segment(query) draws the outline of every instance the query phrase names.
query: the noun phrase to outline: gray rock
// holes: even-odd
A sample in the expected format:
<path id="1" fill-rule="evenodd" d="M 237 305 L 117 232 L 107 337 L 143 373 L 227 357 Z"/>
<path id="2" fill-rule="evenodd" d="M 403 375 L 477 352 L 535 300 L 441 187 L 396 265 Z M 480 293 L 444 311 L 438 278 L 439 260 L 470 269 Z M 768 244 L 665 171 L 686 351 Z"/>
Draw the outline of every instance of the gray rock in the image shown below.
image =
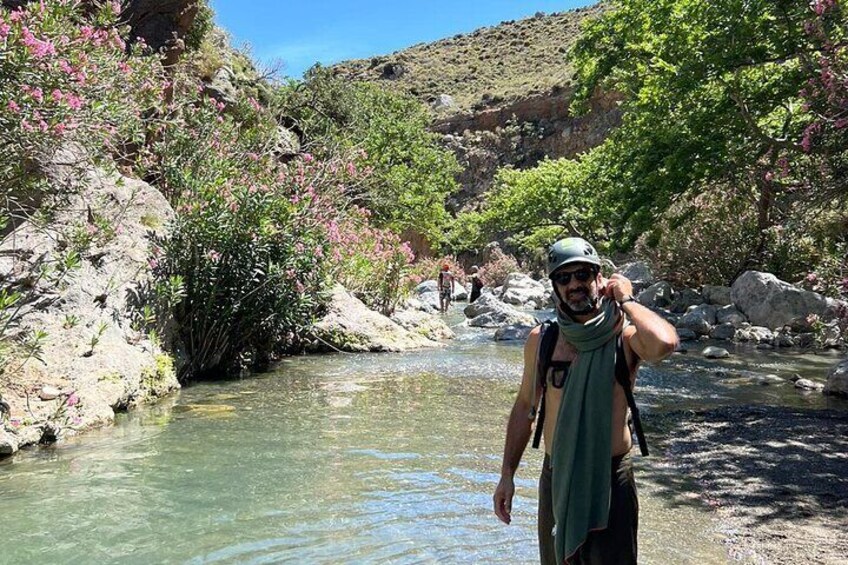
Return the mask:
<path id="1" fill-rule="evenodd" d="M 797 338 L 793 336 L 787 332 L 782 331 L 777 333 L 774 338 L 773 344 L 777 347 L 781 348 L 793 347 L 798 344 Z"/>
<path id="2" fill-rule="evenodd" d="M 676 327 L 691 330 L 699 335 L 708 335 L 716 319 L 716 307 L 711 305 L 700 305 L 690 307 L 688 311 L 678 320 Z"/>
<path id="3" fill-rule="evenodd" d="M 719 324 L 729 323 L 738 328 L 742 326 L 747 320 L 744 315 L 732 304 L 719 308 L 716 312 L 716 322 Z"/>
<path id="4" fill-rule="evenodd" d="M 415 293 L 419 295 L 428 292 L 438 292 L 438 282 L 435 280 L 426 280 L 417 285 L 415 289 Z"/>
<path id="5" fill-rule="evenodd" d="M 821 391 L 825 388 L 824 384 L 807 379 L 802 378 L 797 380 L 794 384 L 795 388 L 803 390 L 817 391 Z"/>
<path id="6" fill-rule="evenodd" d="M 456 104 L 452 96 L 445 94 L 440 94 L 432 103 L 434 109 L 446 109 L 455 108 Z"/>
<path id="7" fill-rule="evenodd" d="M 830 370 L 823 392 L 826 394 L 848 398 L 848 359 L 844 359 Z"/>
<path id="8" fill-rule="evenodd" d="M 619 273 L 629 279 L 633 285 L 635 292 L 648 287 L 653 284 L 655 279 L 651 268 L 645 261 L 635 261 L 624 265 L 619 269 Z"/>
<path id="9" fill-rule="evenodd" d="M 661 281 L 652 285 L 638 294 L 637 300 L 642 304 L 650 308 L 663 308 L 671 305 L 673 296 L 673 291 L 671 285 L 667 282 Z"/>
<path id="10" fill-rule="evenodd" d="M 680 341 L 687 341 L 696 340 L 698 336 L 695 332 L 689 329 L 683 328 L 676 328 L 677 333 Z"/>
<path id="11" fill-rule="evenodd" d="M 468 298 L 468 293 L 463 285 L 456 281 L 454 281 L 453 286 L 452 295 L 452 299 L 456 301 L 466 301 Z"/>
<path id="12" fill-rule="evenodd" d="M 277 130 L 277 140 L 274 148 L 274 152 L 279 159 L 286 161 L 299 154 L 301 150 L 301 142 L 297 133 L 284 127 L 279 126 Z"/>
<path id="13" fill-rule="evenodd" d="M 538 323 L 535 317 L 531 315 L 516 311 L 496 311 L 485 313 L 475 317 L 468 321 L 468 325 L 474 327 L 495 328 L 507 325 L 535 325 Z"/>
<path id="14" fill-rule="evenodd" d="M 774 339 L 774 335 L 772 331 L 766 327 L 756 326 L 750 326 L 748 327 L 742 327 L 737 329 L 734 339 L 737 341 L 752 342 L 759 344 L 772 344 Z"/>
<path id="15" fill-rule="evenodd" d="M 730 323 L 724 323 L 716 326 L 711 329 L 709 333 L 710 338 L 718 340 L 731 340 L 735 337 L 736 328 Z"/>
<path id="16" fill-rule="evenodd" d="M 798 347 L 803 348 L 810 348 L 816 346 L 816 341 L 814 333 L 803 333 L 798 336 L 797 341 Z"/>
<path id="17" fill-rule="evenodd" d="M 20 444 L 17 436 L 6 431 L 0 426 L 0 457 L 11 455 L 18 451 Z"/>
<path id="18" fill-rule="evenodd" d="M 439 311 L 440 307 L 439 293 L 436 291 L 431 291 L 419 294 L 418 298 L 425 306 L 426 310 L 422 309 L 422 310 L 427 311 Z"/>
<path id="19" fill-rule="evenodd" d="M 722 286 L 704 285 L 702 289 L 702 294 L 706 303 L 721 306 L 726 306 L 732 304 L 731 293 L 731 287 Z"/>
<path id="20" fill-rule="evenodd" d="M 719 359 L 726 358 L 730 356 L 729 352 L 726 349 L 718 347 L 710 346 L 703 350 L 702 354 L 705 358 L 712 359 Z"/>
<path id="21" fill-rule="evenodd" d="M 690 307 L 704 303 L 704 297 L 698 292 L 692 289 L 684 288 L 683 290 L 677 291 L 670 307 L 671 312 L 682 313 L 687 312 Z"/>
<path id="22" fill-rule="evenodd" d="M 57 388 L 52 386 L 47 385 L 43 386 L 39 392 L 39 398 L 43 401 L 48 401 L 53 400 L 57 398 L 61 395 L 61 391 Z"/>
<path id="23" fill-rule="evenodd" d="M 506 304 L 493 294 L 483 293 L 475 302 L 467 305 L 463 310 L 464 313 L 467 318 L 473 318 L 485 313 L 507 309 L 514 310 L 510 305 Z"/>
<path id="24" fill-rule="evenodd" d="M 822 336 L 821 340 L 823 348 L 838 348 L 845 344 L 842 335 L 842 331 L 837 320 L 835 320 L 826 323 L 822 330 Z"/>
<path id="25" fill-rule="evenodd" d="M 510 273 L 502 289 L 501 300 L 505 303 L 518 306 L 525 307 L 530 303 L 539 304 L 545 304 L 549 297 L 550 293 L 543 284 L 522 273 Z"/>
<path id="26" fill-rule="evenodd" d="M 411 332 L 389 318 L 371 310 L 340 285 L 336 285 L 333 289 L 327 314 L 311 328 L 311 334 L 318 339 L 312 350 L 322 351 L 335 349 L 351 352 L 403 351 L 441 345 L 417 332 Z"/>
<path id="27" fill-rule="evenodd" d="M 770 328 L 780 328 L 797 318 L 811 314 L 825 316 L 829 310 L 828 300 L 819 294 L 801 289 L 780 280 L 772 274 L 748 270 L 733 283 L 731 294 L 733 302 L 747 317 L 753 324 Z"/>
<path id="28" fill-rule="evenodd" d="M 526 340 L 529 335 L 536 325 L 525 325 L 509 325 L 498 328 L 493 338 L 497 341 L 509 341 Z"/>
<path id="29" fill-rule="evenodd" d="M 438 316 L 421 311 L 411 310 L 402 311 L 396 312 L 391 316 L 391 320 L 410 332 L 417 333 L 428 339 L 435 341 L 440 341 L 452 339 L 456 336 L 448 325 Z"/>
<path id="30" fill-rule="evenodd" d="M 784 379 L 774 374 L 768 374 L 766 375 L 758 376 L 756 380 L 759 384 L 764 386 L 775 385 L 780 385 L 784 383 Z"/>
<path id="31" fill-rule="evenodd" d="M 73 148 L 64 148 L 46 161 L 44 174 L 50 184 L 64 179 L 76 187 L 75 191 L 60 190 L 67 200 L 54 208 L 50 223 L 45 226 L 23 221 L 0 244 L 0 256 L 15 257 L 14 273 L 32 272 L 39 258 L 44 257 L 46 264 L 59 264 L 67 252 L 68 226 L 80 226 L 93 231 L 92 240 L 80 250 L 80 263 L 58 287 L 46 277 L 31 288 L 33 301 L 22 312 L 21 326 L 46 332 L 49 338 L 43 342 L 42 363 L 29 362 L 16 377 L 23 383 L 48 382 L 60 391 L 75 390 L 80 401 L 65 411 L 78 430 L 111 423 L 116 411 L 156 399 L 178 388 L 173 360 L 136 328 L 136 303 L 150 275 L 151 235 L 162 235 L 175 216 L 166 198 L 158 191 L 142 181 L 97 169 Z M 46 420 L 56 410 L 56 402 L 32 403 L 32 421 Z M 38 440 L 42 434 L 27 431 L 26 426 L 17 432 L 22 446 Z M 157 332 L 163 344 L 172 344 L 173 326 L 168 324 Z M 92 227 L 91 215 L 113 225 L 114 231 Z M 0 385 L 0 393 L 11 402 L 18 394 Z"/>
<path id="32" fill-rule="evenodd" d="M 205 85 L 204 90 L 205 94 L 224 104 L 229 106 L 235 104 L 237 100 L 237 91 L 235 86 L 236 78 L 232 69 L 226 66 L 221 66 L 215 73 L 209 83 Z"/>

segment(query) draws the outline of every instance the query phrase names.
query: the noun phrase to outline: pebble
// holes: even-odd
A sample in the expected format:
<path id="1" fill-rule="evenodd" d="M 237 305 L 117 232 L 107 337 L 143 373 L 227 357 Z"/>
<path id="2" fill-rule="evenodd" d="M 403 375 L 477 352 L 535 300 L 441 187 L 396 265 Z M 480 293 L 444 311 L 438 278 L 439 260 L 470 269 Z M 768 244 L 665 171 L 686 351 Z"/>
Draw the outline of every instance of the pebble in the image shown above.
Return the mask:
<path id="1" fill-rule="evenodd" d="M 824 384 L 812 381 L 812 380 L 801 378 L 796 381 L 794 386 L 799 389 L 806 390 L 824 390 Z"/>
<path id="2" fill-rule="evenodd" d="M 61 391 L 57 388 L 49 385 L 44 385 L 39 393 L 39 398 L 44 401 L 49 401 L 55 399 L 61 395 Z"/>
<path id="3" fill-rule="evenodd" d="M 711 359 L 718 359 L 730 357 L 730 353 L 726 349 L 718 347 L 711 346 L 704 349 L 702 353 L 704 357 Z"/>

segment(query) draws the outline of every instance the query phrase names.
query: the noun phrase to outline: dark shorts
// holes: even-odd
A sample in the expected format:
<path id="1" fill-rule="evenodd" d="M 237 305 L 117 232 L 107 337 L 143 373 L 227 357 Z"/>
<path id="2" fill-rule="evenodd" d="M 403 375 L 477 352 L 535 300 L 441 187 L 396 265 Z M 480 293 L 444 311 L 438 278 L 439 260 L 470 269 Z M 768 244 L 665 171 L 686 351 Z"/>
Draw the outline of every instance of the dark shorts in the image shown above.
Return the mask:
<path id="1" fill-rule="evenodd" d="M 586 541 L 568 563 L 574 565 L 627 565 L 637 563 L 638 502 L 630 454 L 613 457 L 611 464 L 611 494 L 608 524 L 606 529 L 589 533 Z M 556 565 L 553 534 L 554 520 L 551 493 L 551 476 L 550 457 L 546 453 L 539 483 L 538 529 L 541 565 Z"/>
<path id="2" fill-rule="evenodd" d="M 451 289 L 447 288 L 440 290 L 440 298 L 444 300 L 450 300 L 451 298 Z"/>

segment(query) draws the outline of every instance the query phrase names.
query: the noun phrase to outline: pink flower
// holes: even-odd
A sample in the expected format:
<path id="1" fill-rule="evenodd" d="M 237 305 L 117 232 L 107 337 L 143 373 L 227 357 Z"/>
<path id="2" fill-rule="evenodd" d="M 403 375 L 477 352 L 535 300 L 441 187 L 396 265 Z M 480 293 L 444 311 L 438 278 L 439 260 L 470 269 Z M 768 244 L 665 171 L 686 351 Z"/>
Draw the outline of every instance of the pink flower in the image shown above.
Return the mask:
<path id="1" fill-rule="evenodd" d="M 19 113 L 20 111 L 20 107 L 15 101 L 11 100 L 10 100 L 7 105 L 8 110 L 13 113 Z"/>
<path id="2" fill-rule="evenodd" d="M 65 94 L 65 100 L 69 107 L 74 110 L 78 110 L 83 107 L 83 102 L 81 98 L 73 94 Z"/>
<path id="3" fill-rule="evenodd" d="M 258 112 L 262 110 L 262 108 L 255 98 L 251 97 L 249 97 L 249 102 L 254 109 Z"/>
<path id="4" fill-rule="evenodd" d="M 54 101 L 58 102 L 62 100 L 64 96 L 61 90 L 57 88 L 52 91 L 51 96 Z"/>
<path id="5" fill-rule="evenodd" d="M 219 261 L 221 257 L 220 253 L 214 250 L 210 250 L 207 254 L 207 256 L 210 260 L 214 262 L 218 262 Z"/>
<path id="6" fill-rule="evenodd" d="M 74 73 L 73 67 L 69 64 L 67 60 L 63 59 L 59 61 L 58 65 L 61 71 L 66 74 L 70 75 Z"/>
<path id="7" fill-rule="evenodd" d="M 3 40 L 7 38 L 11 29 L 11 26 L 4 22 L 0 21 L 0 40 Z"/>
<path id="8" fill-rule="evenodd" d="M 33 88 L 30 92 L 30 94 L 34 99 L 40 103 L 43 102 L 43 91 L 39 88 Z"/>
<path id="9" fill-rule="evenodd" d="M 76 405 L 79 403 L 79 399 L 78 395 L 74 392 L 68 396 L 66 403 L 67 406 L 71 407 Z"/>

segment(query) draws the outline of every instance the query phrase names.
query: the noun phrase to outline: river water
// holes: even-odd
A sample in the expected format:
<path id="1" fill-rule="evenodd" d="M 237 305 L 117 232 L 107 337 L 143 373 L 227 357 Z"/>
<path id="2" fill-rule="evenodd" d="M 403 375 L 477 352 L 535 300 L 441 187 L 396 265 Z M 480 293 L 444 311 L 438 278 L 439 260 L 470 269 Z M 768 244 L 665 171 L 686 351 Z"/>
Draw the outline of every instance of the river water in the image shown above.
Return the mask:
<path id="1" fill-rule="evenodd" d="M 499 475 L 505 422 L 520 381 L 521 346 L 492 342 L 490 332 L 465 328 L 459 312 L 448 317 L 459 337 L 444 349 L 399 354 L 318 356 L 287 359 L 273 372 L 247 379 L 194 385 L 155 407 L 120 415 L 117 425 L 50 447 L 26 451 L 0 464 L 0 563 L 537 563 L 535 523 L 536 487 L 542 454 L 529 448 L 517 477 L 512 526 L 503 526 L 492 513 L 492 494 Z M 694 488 L 672 472 L 662 452 L 663 431 L 650 424 L 651 413 L 751 402 L 824 407 L 830 402 L 819 394 L 801 395 L 788 384 L 767 386 L 758 383 L 765 374 L 821 376 L 836 358 L 741 349 L 716 372 L 716 363 L 700 359 L 701 344 L 688 354 L 678 354 L 656 367 L 642 368 L 637 395 L 655 452 L 648 458 L 634 458 L 640 498 L 640 562 L 649 564 L 728 563 L 720 526 L 709 509 L 694 498 Z"/>

